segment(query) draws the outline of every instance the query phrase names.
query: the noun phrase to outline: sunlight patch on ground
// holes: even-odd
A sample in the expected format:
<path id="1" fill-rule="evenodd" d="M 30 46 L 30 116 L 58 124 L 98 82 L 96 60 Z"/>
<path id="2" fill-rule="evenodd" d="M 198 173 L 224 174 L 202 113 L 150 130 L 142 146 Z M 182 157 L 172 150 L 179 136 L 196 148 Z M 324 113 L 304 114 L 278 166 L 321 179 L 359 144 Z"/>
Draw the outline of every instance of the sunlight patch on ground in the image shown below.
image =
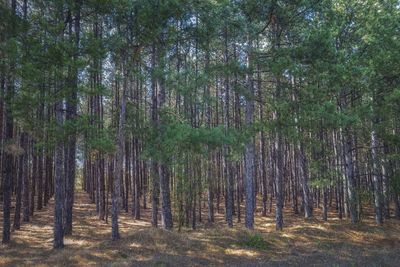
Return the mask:
<path id="1" fill-rule="evenodd" d="M 3 256 L 1 257 L 0 258 L 0 265 L 2 265 L 7 266 L 12 260 L 13 259 L 9 257 L 5 257 Z"/>
<path id="2" fill-rule="evenodd" d="M 142 247 L 141 246 L 141 244 L 133 242 L 133 243 L 130 244 L 129 247 L 138 248 Z"/>
<path id="3" fill-rule="evenodd" d="M 250 250 L 242 249 L 232 249 L 230 248 L 225 250 L 225 254 L 230 255 L 244 256 L 251 257 L 255 257 L 259 256 L 259 252 L 254 251 Z"/>
<path id="4" fill-rule="evenodd" d="M 142 210 L 141 220 L 135 220 L 130 213 L 122 212 L 119 216 L 121 240 L 115 242 L 111 241 L 111 217 L 107 222 L 98 220 L 95 204 L 91 202 L 85 192 L 79 189 L 76 193 L 76 202 L 73 215 L 73 235 L 65 238 L 66 249 L 53 251 L 53 200 L 41 211 L 35 213 L 30 222 L 21 224 L 21 230 L 12 232 L 12 243 L 8 246 L 0 246 L 0 265 L 11 266 L 38 266 L 41 262 L 45 266 L 74 265 L 81 266 L 92 265 L 138 265 L 155 266 L 162 265 L 181 266 L 194 265 L 198 266 L 217 265 L 229 266 L 234 265 L 250 266 L 266 264 L 265 259 L 278 262 L 283 265 L 291 265 L 307 266 L 301 262 L 314 262 L 318 265 L 325 266 L 327 262 L 334 262 L 341 266 L 350 266 L 355 261 L 359 266 L 381 257 L 394 260 L 399 259 L 400 251 L 400 222 L 396 220 L 386 221 L 383 227 L 376 227 L 374 223 L 373 210 L 364 216 L 362 223 L 352 225 L 349 219 L 338 220 L 333 206 L 329 210 L 327 223 L 321 220 L 321 209 L 315 208 L 314 217 L 305 219 L 300 215 L 294 215 L 289 204 L 284 210 L 284 231 L 276 231 L 274 210 L 264 218 L 259 211 L 255 215 L 255 231 L 251 231 L 245 228 L 243 223 L 234 222 L 234 228 L 227 228 L 223 213 L 215 214 L 215 223 L 211 224 L 205 221 L 197 224 L 197 230 L 184 227 L 178 232 L 177 226 L 171 230 L 155 229 L 151 227 L 151 209 Z M 267 250 L 258 250 L 241 245 L 243 239 L 255 232 L 270 244 Z M 207 218 L 207 209 L 203 209 L 204 218 Z M 376 267 L 384 264 L 377 262 Z"/>
<path id="5" fill-rule="evenodd" d="M 113 260 L 113 257 L 110 257 L 112 256 L 103 252 L 90 252 L 90 255 L 103 259 Z"/>
<path id="6" fill-rule="evenodd" d="M 71 245 L 77 246 L 80 247 L 84 246 L 88 246 L 92 243 L 86 240 L 80 240 L 68 238 L 65 238 L 64 241 L 64 245 L 68 246 Z"/>

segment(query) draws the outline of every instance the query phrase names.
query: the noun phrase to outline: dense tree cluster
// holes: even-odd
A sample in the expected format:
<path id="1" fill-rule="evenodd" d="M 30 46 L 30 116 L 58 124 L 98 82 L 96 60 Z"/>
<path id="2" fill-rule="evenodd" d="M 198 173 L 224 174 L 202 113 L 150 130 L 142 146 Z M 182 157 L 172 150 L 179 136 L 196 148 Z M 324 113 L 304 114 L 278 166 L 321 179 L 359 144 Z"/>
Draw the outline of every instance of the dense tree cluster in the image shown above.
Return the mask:
<path id="1" fill-rule="evenodd" d="M 242 211 L 246 227 L 254 229 L 254 216 L 264 216 L 276 209 L 276 230 L 284 229 L 283 206 L 292 206 L 294 213 L 310 217 L 315 209 L 322 207 L 323 220 L 327 220 L 327 206 L 335 206 L 339 218 L 348 217 L 355 223 L 362 218 L 363 206 L 373 202 L 378 226 L 393 213 L 400 219 L 400 86 L 400 10 L 398 1 L 311 0 L 307 1 L 259 0 L 5 0 L 0 4 L 0 86 L 1 193 L 3 213 L 3 244 L 10 241 L 11 199 L 15 200 L 13 229 L 19 229 L 21 217 L 26 222 L 54 196 L 54 248 L 63 248 L 63 236 L 72 234 L 72 211 L 75 185 L 79 182 L 95 204 L 100 220 L 112 221 L 112 240 L 119 240 L 118 213 L 130 212 L 135 219 L 140 219 L 140 211 L 151 203 L 153 227 L 158 227 L 160 214 L 162 228 L 196 227 L 196 221 L 214 221 L 214 213 L 224 213 L 228 227 L 242 220 Z M 207 210 L 208 218 L 202 218 L 202 210 Z"/>

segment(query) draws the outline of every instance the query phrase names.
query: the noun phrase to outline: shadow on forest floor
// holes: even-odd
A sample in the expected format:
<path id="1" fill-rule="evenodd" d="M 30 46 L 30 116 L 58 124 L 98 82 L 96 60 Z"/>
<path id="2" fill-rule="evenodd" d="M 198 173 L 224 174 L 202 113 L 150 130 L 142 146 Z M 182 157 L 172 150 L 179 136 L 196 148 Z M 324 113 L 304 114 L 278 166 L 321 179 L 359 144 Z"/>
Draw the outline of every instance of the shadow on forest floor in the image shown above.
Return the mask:
<path id="1" fill-rule="evenodd" d="M 274 211 L 263 218 L 258 210 L 255 216 L 255 232 L 245 230 L 243 223 L 235 223 L 232 229 L 225 226 L 223 214 L 217 214 L 216 221 L 213 225 L 206 222 L 200 223 L 197 230 L 183 228 L 179 233 L 177 228 L 171 231 L 151 228 L 151 209 L 142 210 L 142 220 L 134 220 L 130 214 L 122 211 L 120 217 L 120 227 L 121 241 L 111 242 L 111 225 L 98 220 L 95 205 L 91 203 L 86 193 L 78 189 L 75 196 L 73 235 L 65 238 L 65 248 L 61 250 L 52 250 L 53 234 L 53 201 L 41 211 L 37 211 L 29 223 L 21 223 L 21 230 L 11 232 L 11 242 L 8 246 L 0 245 L 0 265 L 9 266 L 25 265 L 60 266 L 112 265 L 119 266 L 199 266 L 206 265 L 219 266 L 223 265 L 236 266 L 284 266 L 288 265 L 311 266 L 398 266 L 400 262 L 400 221 L 394 219 L 387 221 L 380 227 L 374 226 L 374 218 L 371 209 L 365 209 L 362 222 L 352 225 L 348 219 L 338 220 L 334 208 L 330 209 L 327 222 L 322 221 L 320 209 L 315 209 L 314 217 L 306 220 L 300 215 L 294 215 L 289 205 L 284 212 L 284 230 L 280 232 L 275 231 L 275 222 Z M 203 221 L 206 221 L 206 208 L 203 208 Z M 3 224 L 0 218 L 0 232 Z"/>

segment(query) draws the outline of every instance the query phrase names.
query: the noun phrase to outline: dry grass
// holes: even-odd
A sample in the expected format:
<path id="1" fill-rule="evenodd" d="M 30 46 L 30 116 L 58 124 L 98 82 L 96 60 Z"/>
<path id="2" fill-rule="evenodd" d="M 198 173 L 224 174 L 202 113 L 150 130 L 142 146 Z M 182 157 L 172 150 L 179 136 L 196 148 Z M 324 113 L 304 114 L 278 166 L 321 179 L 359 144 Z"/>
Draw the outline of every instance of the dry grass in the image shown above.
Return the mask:
<path id="1" fill-rule="evenodd" d="M 294 215 L 289 206 L 284 211 L 284 232 L 275 232 L 274 211 L 265 218 L 257 211 L 254 232 L 245 229 L 242 223 L 236 223 L 232 229 L 225 226 L 223 214 L 217 214 L 215 224 L 200 223 L 197 230 L 184 229 L 180 232 L 175 229 L 171 231 L 152 228 L 150 224 L 150 209 L 142 211 L 143 220 L 135 220 L 128 214 L 121 212 L 120 220 L 121 241 L 111 242 L 111 225 L 97 219 L 95 207 L 83 191 L 79 190 L 76 193 L 76 204 L 74 208 L 74 235 L 65 238 L 65 248 L 61 250 L 52 250 L 53 203 L 36 213 L 29 223 L 22 223 L 21 230 L 12 232 L 12 243 L 6 246 L 0 244 L 0 265 L 9 266 L 85 266 L 90 265 L 111 266 L 201 266 L 205 265 L 218 266 L 280 266 L 284 265 L 307 266 L 400 266 L 400 222 L 393 219 L 387 222 L 381 227 L 375 226 L 372 210 L 365 210 L 362 222 L 354 225 L 346 219 L 338 220 L 334 210 L 329 210 L 328 223 L 321 220 L 321 211 L 316 209 L 314 218 L 305 219 L 298 215 Z M 258 249 L 244 244 L 252 244 L 244 241 L 252 238 L 256 235 L 255 242 L 266 241 L 267 246 Z M 206 218 L 205 208 L 203 218 Z"/>

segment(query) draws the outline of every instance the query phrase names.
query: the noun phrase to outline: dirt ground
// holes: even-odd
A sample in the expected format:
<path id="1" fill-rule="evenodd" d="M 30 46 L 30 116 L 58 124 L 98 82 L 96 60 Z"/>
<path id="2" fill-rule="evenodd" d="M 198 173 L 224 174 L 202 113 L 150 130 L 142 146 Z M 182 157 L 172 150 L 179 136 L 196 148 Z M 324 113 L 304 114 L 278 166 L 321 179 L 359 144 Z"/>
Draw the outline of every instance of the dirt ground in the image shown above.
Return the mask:
<path id="1" fill-rule="evenodd" d="M 111 225 L 97 219 L 95 204 L 91 203 L 86 193 L 77 189 L 74 210 L 73 235 L 65 238 L 65 248 L 60 250 L 52 250 L 53 232 L 53 203 L 36 213 L 29 223 L 21 223 L 21 230 L 11 232 L 11 243 L 7 245 L 0 245 L 0 265 L 7 266 L 85 266 L 89 265 L 112 266 L 289 266 L 400 266 L 400 221 L 392 219 L 380 227 L 375 226 L 372 210 L 368 210 L 359 224 L 351 224 L 348 219 L 338 220 L 334 208 L 330 209 L 327 222 L 322 221 L 320 209 L 316 209 L 313 219 L 305 219 L 300 215 L 294 215 L 289 205 L 284 211 L 284 229 L 281 233 L 275 230 L 274 211 L 263 218 L 258 210 L 255 217 L 255 232 L 245 230 L 243 223 L 235 222 L 232 230 L 225 226 L 223 214 L 217 214 L 215 224 L 205 222 L 198 224 L 198 229 L 194 230 L 183 228 L 179 233 L 177 227 L 170 231 L 151 228 L 151 209 L 142 210 L 142 220 L 134 220 L 130 214 L 123 212 L 119 215 L 121 240 L 115 242 L 111 241 Z M 204 208 L 203 221 L 206 221 L 206 208 Z"/>

